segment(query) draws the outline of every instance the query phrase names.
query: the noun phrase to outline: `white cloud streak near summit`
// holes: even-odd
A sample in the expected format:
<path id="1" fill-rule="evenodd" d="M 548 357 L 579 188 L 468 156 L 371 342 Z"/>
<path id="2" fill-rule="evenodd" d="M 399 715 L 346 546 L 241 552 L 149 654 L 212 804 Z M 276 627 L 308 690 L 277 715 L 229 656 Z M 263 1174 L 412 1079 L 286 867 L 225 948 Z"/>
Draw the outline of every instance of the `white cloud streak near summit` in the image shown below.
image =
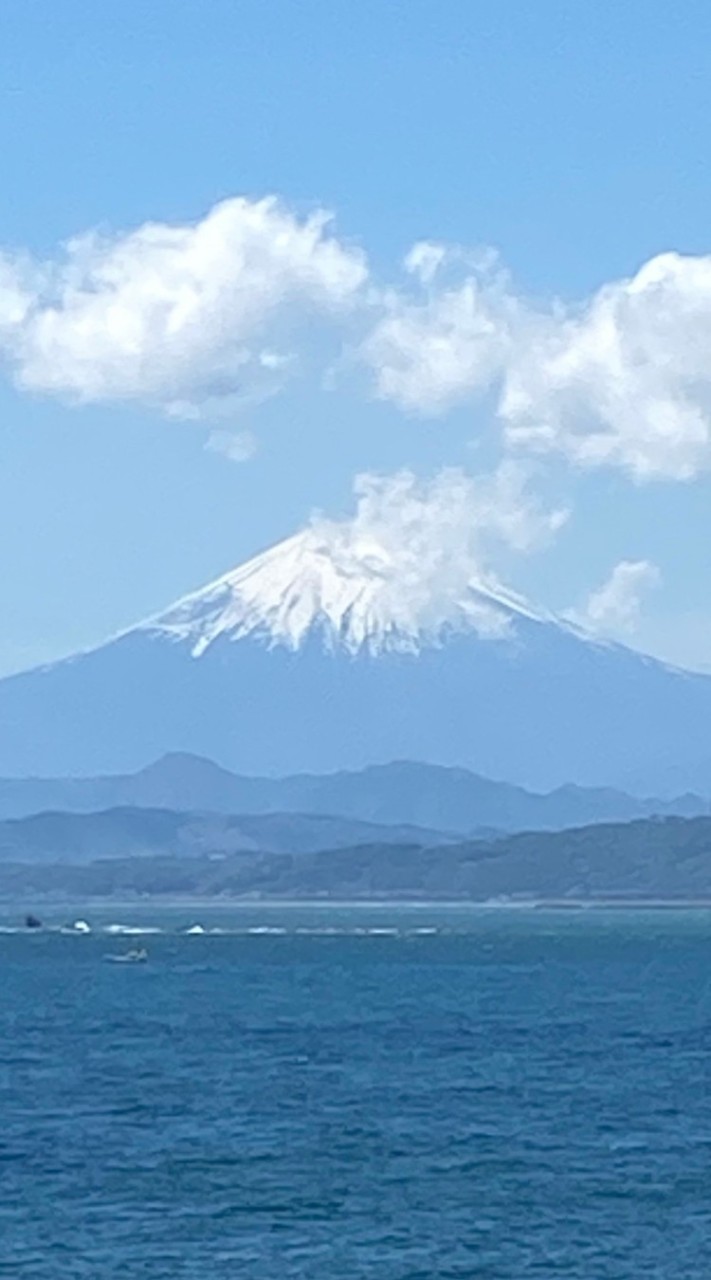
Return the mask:
<path id="1" fill-rule="evenodd" d="M 447 631 L 472 631 L 487 639 L 507 637 L 517 615 L 538 616 L 524 600 L 502 587 L 493 570 L 501 545 L 526 553 L 552 537 L 565 519 L 565 512 L 545 509 L 530 490 L 528 474 L 518 464 L 506 463 L 491 475 L 471 476 L 458 469 L 446 469 L 425 482 L 406 470 L 389 476 L 362 474 L 354 481 L 355 512 L 338 520 L 315 514 L 304 529 L 146 622 L 145 627 L 188 641 L 197 658 L 221 635 L 234 639 L 254 633 L 296 650 L 315 629 L 322 634 L 328 645 L 349 650 L 416 652 L 426 643 L 436 643 Z"/>
<path id="2" fill-rule="evenodd" d="M 363 474 L 356 478 L 354 489 L 356 504 L 353 517 L 337 520 L 314 515 L 309 532 L 346 575 L 368 573 L 379 581 L 383 595 L 389 597 L 393 617 L 401 613 L 422 629 L 441 627 L 454 603 L 458 607 L 472 585 L 496 592 L 500 587 L 491 567 L 502 547 L 524 554 L 546 545 L 568 519 L 566 510 L 546 508 L 531 489 L 529 472 L 518 463 L 506 461 L 490 474 L 473 476 L 458 468 L 445 468 L 429 481 L 419 480 L 407 469 L 390 476 Z M 488 612 L 484 609 L 477 625 L 486 630 Z M 501 615 L 491 614 L 490 625 L 501 626 Z"/>
<path id="3" fill-rule="evenodd" d="M 582 610 L 571 612 L 571 619 L 594 633 L 602 635 L 630 634 L 636 630 L 639 621 L 644 597 L 647 591 L 659 585 L 662 580 L 658 567 L 647 560 L 634 561 L 623 560 L 614 567 L 606 581 L 590 594 Z"/>

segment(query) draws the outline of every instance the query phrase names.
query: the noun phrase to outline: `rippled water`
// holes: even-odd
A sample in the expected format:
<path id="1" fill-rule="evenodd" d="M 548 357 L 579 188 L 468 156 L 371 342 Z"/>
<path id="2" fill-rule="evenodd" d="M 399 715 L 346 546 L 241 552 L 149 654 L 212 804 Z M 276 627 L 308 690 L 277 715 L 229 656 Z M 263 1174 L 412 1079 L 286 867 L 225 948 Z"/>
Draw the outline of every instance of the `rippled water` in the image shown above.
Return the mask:
<path id="1" fill-rule="evenodd" d="M 92 911 L 84 909 L 92 933 L 0 933 L 0 1275 L 41 1280 L 175 1280 L 377 1277 L 381 1280 L 469 1277 L 688 1280 L 711 1275 L 711 917 L 703 913 L 559 913 L 388 908 Z M 137 937 L 104 931 L 111 924 L 163 930 L 140 938 L 150 953 L 146 966 L 108 965 L 105 955 L 137 945 Z M 178 930 L 196 924 L 211 932 L 186 935 Z"/>

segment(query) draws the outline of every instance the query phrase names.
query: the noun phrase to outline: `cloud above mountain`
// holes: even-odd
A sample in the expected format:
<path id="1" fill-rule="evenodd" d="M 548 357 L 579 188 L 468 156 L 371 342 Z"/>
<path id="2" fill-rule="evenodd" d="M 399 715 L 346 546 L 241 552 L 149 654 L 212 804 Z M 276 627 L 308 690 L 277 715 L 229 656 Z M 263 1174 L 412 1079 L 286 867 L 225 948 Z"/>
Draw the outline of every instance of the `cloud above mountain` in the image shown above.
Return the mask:
<path id="1" fill-rule="evenodd" d="M 565 509 L 547 507 L 532 488 L 530 471 L 518 462 L 504 461 L 494 472 L 475 476 L 459 468 L 445 468 L 429 480 L 420 480 L 407 468 L 387 476 L 363 473 L 354 482 L 355 510 L 352 516 L 336 520 L 317 515 L 312 517 L 310 529 L 334 551 L 367 559 L 369 546 L 380 556 L 382 573 L 392 566 L 400 578 L 405 567 L 416 580 L 427 580 L 433 590 L 442 581 L 446 595 L 452 594 L 452 584 L 446 584 L 453 572 L 461 579 L 454 587 L 454 593 L 485 568 L 492 548 L 503 546 L 524 554 L 545 545 L 565 523 L 568 514 Z"/>
<path id="2" fill-rule="evenodd" d="M 506 462 L 490 474 L 471 475 L 458 468 L 448 468 L 423 481 L 406 469 L 391 475 L 362 474 L 355 479 L 353 514 L 336 519 L 314 514 L 304 530 L 253 559 L 199 592 L 183 598 L 165 614 L 148 620 L 147 628 L 190 642 L 193 654 L 200 657 L 221 635 L 236 639 L 254 633 L 296 650 L 315 628 L 323 633 L 330 647 L 343 647 L 350 651 L 416 651 L 426 642 L 436 642 L 448 630 L 470 630 L 489 639 L 508 635 L 513 617 L 533 612 L 526 602 L 502 586 L 495 571 L 502 548 L 526 554 L 548 543 L 565 521 L 567 512 L 545 505 L 532 488 L 529 473 L 518 463 Z"/>
<path id="3" fill-rule="evenodd" d="M 368 276 L 363 253 L 338 241 L 323 210 L 301 218 L 272 197 L 255 201 L 239 198 L 224 201 L 194 224 L 147 223 L 123 235 L 86 234 L 67 242 L 59 259 L 44 263 L 5 254 L 0 261 L 0 343 L 21 389 L 57 395 L 84 404 L 105 401 L 132 401 L 188 418 L 214 415 L 228 407 L 265 398 L 285 380 L 293 366 L 289 343 L 301 325 L 348 310 Z"/>
<path id="4" fill-rule="evenodd" d="M 425 243 L 411 252 L 405 264 L 418 281 L 416 288 L 387 294 L 383 313 L 363 345 L 363 357 L 373 372 L 376 394 L 406 410 L 429 415 L 443 414 L 494 389 L 496 414 L 509 447 L 541 453 L 558 453 L 581 467 L 616 466 L 640 481 L 658 477 L 685 481 L 711 466 L 711 369 L 707 354 L 711 337 L 711 258 L 665 253 L 647 262 L 634 276 L 607 283 L 587 301 L 566 305 L 553 299 L 546 307 L 518 295 L 496 260 Z"/>
<path id="5" fill-rule="evenodd" d="M 685 481 L 711 465 L 711 366 L 707 357 L 711 335 L 711 258 L 664 254 L 648 262 L 634 277 L 605 285 L 586 305 L 541 319 L 518 348 L 506 372 L 500 410 L 510 441 L 540 450 L 558 450 L 585 467 L 613 463 L 641 480 L 657 476 Z"/>
<path id="6" fill-rule="evenodd" d="M 400 409 L 436 416 L 479 395 L 502 377 L 514 353 L 514 344 L 521 327 L 520 307 L 511 290 L 509 280 L 493 255 L 469 255 L 426 242 L 414 246 L 404 263 L 405 270 L 416 281 L 414 289 L 387 290 L 380 300 L 380 316 L 362 345 L 361 356 L 372 371 L 377 397 L 394 402 Z"/>
<path id="7" fill-rule="evenodd" d="M 418 284 L 385 295 L 384 312 L 363 344 L 363 358 L 372 370 L 377 395 L 407 410 L 436 416 L 495 391 L 495 411 L 508 446 L 540 453 L 558 453 L 581 467 L 617 466 L 639 480 L 658 478 L 686 480 L 711 467 L 711 370 L 706 354 L 711 340 L 711 258 L 663 254 L 649 261 L 634 276 L 605 284 L 592 298 L 576 304 L 532 302 L 517 294 L 508 275 L 492 256 L 477 257 L 426 243 L 412 250 L 405 265 Z"/>
<path id="8" fill-rule="evenodd" d="M 362 249 L 336 236 L 330 216 L 321 209 L 303 216 L 275 198 L 229 198 L 192 223 L 149 222 L 122 234 L 91 232 L 70 240 L 52 260 L 16 252 L 0 254 L 0 351 L 19 388 L 79 403 L 130 402 L 173 415 L 209 421 L 270 397 L 300 372 L 304 356 L 324 368 L 338 351 L 356 351 L 372 393 L 403 411 L 435 417 L 486 398 L 505 450 L 559 455 L 578 467 L 616 467 L 636 479 L 688 480 L 711 466 L 711 257 L 664 253 L 648 261 L 634 275 L 605 283 L 591 297 L 575 302 L 530 300 L 517 289 L 496 255 L 425 241 L 413 245 L 393 279 L 377 278 Z M 322 333 L 330 354 L 320 348 L 314 332 Z"/>
<path id="9" fill-rule="evenodd" d="M 308 537 L 346 578 L 369 580 L 373 603 L 402 633 L 437 632 L 445 625 L 470 625 L 484 635 L 497 635 L 507 628 L 507 615 L 492 604 L 491 598 L 503 593 L 496 571 L 502 549 L 525 555 L 548 544 L 566 521 L 567 510 L 545 505 L 532 486 L 529 470 L 508 460 L 491 473 L 473 476 L 459 468 L 446 468 L 425 482 L 406 469 L 389 476 L 362 474 L 354 483 L 355 509 L 352 516 L 338 520 L 312 516 Z"/>

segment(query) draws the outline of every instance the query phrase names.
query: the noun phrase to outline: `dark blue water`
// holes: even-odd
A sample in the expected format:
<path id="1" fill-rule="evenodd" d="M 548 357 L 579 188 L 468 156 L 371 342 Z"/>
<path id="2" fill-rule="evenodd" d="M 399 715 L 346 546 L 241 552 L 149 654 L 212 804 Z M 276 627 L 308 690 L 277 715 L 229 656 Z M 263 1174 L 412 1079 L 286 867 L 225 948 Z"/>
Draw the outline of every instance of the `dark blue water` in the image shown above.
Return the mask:
<path id="1" fill-rule="evenodd" d="M 160 925 L 166 932 L 143 939 L 151 952 L 146 966 L 112 966 L 104 957 L 137 942 L 98 932 L 111 916 L 94 911 L 90 936 L 0 934 L 0 1275 L 45 1280 L 283 1279 L 526 1277 L 707 1279 L 711 1270 L 711 917 L 702 913 L 615 914 L 421 910 L 254 909 L 237 911 L 112 911 L 112 918 Z M 176 928 L 195 920 L 239 932 L 179 937 Z M 284 933 L 244 933 L 265 924 Z"/>

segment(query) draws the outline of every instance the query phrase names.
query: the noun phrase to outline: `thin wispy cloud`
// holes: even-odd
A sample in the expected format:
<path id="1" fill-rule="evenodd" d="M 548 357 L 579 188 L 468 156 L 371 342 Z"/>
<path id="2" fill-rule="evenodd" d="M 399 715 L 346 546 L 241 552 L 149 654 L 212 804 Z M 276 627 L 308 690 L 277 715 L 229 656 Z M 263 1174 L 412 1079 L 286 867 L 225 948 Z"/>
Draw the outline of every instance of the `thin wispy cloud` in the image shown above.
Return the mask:
<path id="1" fill-rule="evenodd" d="M 580 609 L 570 611 L 570 618 L 588 630 L 601 636 L 632 635 L 638 627 L 644 602 L 649 591 L 660 585 L 661 577 L 658 567 L 647 560 L 624 560 L 615 565 L 606 581 L 591 593 Z"/>
<path id="2" fill-rule="evenodd" d="M 526 555 L 547 546 L 566 522 L 568 511 L 546 504 L 535 491 L 529 471 L 520 464 L 507 460 L 491 473 L 472 475 L 459 468 L 446 468 L 424 481 L 405 468 L 391 476 L 366 473 L 355 478 L 355 510 L 351 517 L 336 519 L 313 516 L 309 534 L 345 575 L 367 573 L 377 587 L 378 608 L 385 607 L 404 630 L 439 630 L 443 625 L 460 623 L 464 613 L 482 634 L 500 634 L 506 622 L 501 612 L 470 595 L 471 587 L 497 592 L 502 589 L 496 571 L 502 549 Z"/>
<path id="3" fill-rule="evenodd" d="M 249 461 L 257 451 L 257 441 L 254 435 L 248 431 L 237 431 L 220 428 L 211 430 L 204 447 L 210 452 L 216 453 L 237 464 Z"/>

